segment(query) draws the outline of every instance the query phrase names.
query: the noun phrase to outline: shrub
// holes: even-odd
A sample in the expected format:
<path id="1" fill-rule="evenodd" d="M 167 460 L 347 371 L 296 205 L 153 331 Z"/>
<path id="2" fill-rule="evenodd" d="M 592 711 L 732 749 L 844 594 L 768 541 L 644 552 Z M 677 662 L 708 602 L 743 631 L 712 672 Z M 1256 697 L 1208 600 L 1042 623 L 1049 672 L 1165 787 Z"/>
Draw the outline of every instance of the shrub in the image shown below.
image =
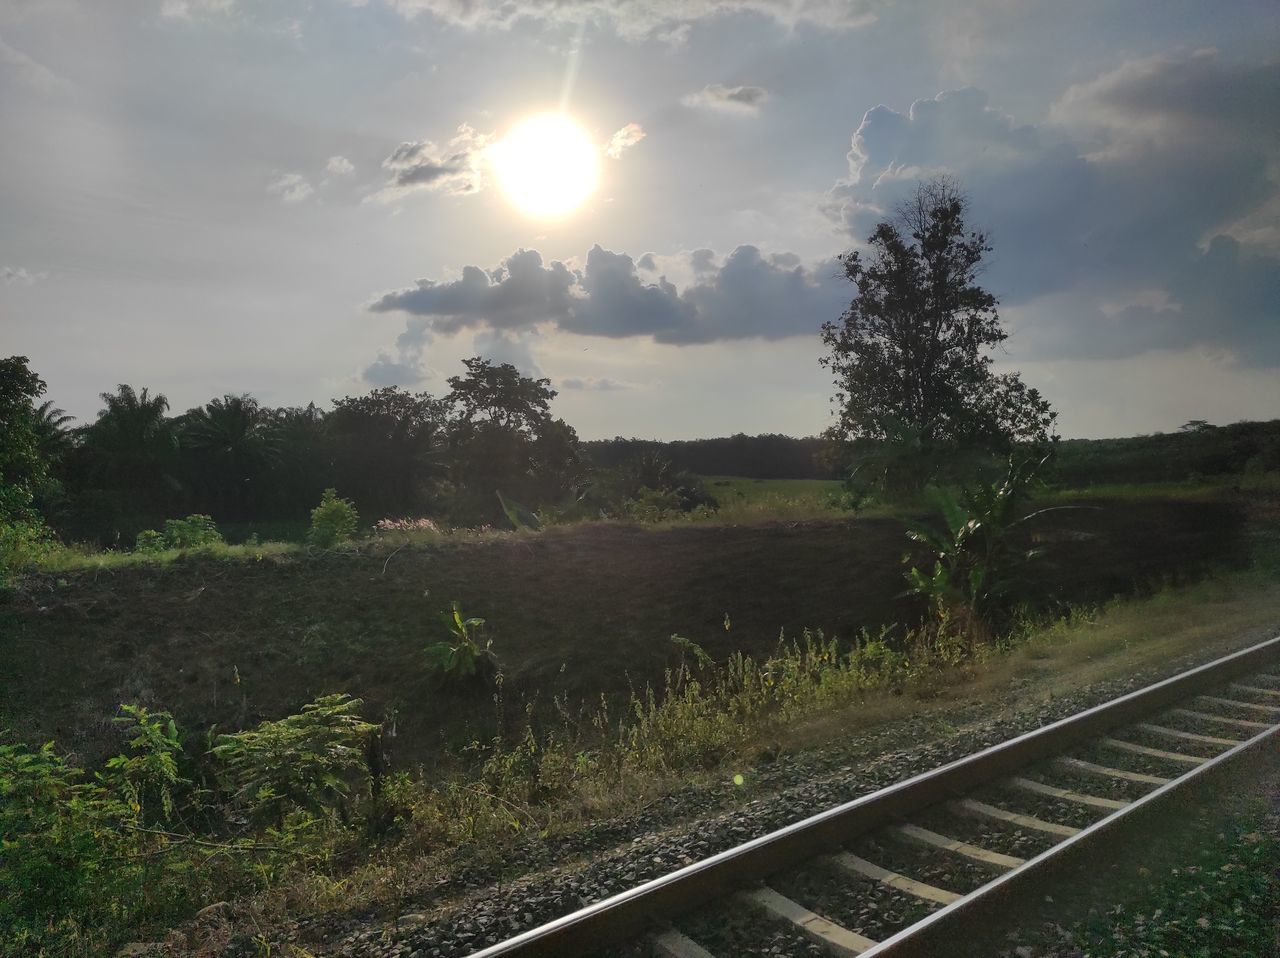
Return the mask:
<path id="1" fill-rule="evenodd" d="M 196 548 L 223 543 L 223 538 L 212 518 L 203 514 L 192 514 L 183 519 L 169 519 L 165 521 L 164 538 L 167 547 L 173 549 Z"/>
<path id="2" fill-rule="evenodd" d="M 454 601 L 451 612 L 442 614 L 442 619 L 451 636 L 450 640 L 437 642 L 427 647 L 426 652 L 430 667 L 442 681 L 459 684 L 474 681 L 489 685 L 495 682 L 499 672 L 498 662 L 492 648 L 492 640 L 488 638 L 480 645 L 480 636 L 486 621 L 480 618 L 463 618 L 459 603 Z"/>
<path id="3" fill-rule="evenodd" d="M 654 523 L 684 518 L 684 511 L 679 493 L 674 490 L 658 490 L 642 486 L 636 493 L 634 497 L 624 500 L 622 507 L 625 517 L 634 521 L 644 523 Z"/>
<path id="4" fill-rule="evenodd" d="M 324 490 L 320 503 L 311 513 L 311 522 L 308 538 L 309 545 L 319 548 L 331 548 L 341 542 L 351 539 L 355 535 L 358 519 L 358 514 L 352 502 L 338 496 L 336 489 L 330 488 Z"/>
<path id="5" fill-rule="evenodd" d="M 223 766 L 225 782 L 231 791 L 231 801 L 255 820 L 281 828 L 289 814 L 296 811 L 319 816 L 334 808 L 345 819 L 350 784 L 363 764 L 365 741 L 378 727 L 362 720 L 357 713 L 362 701 L 344 694 L 325 695 L 304 706 L 302 712 L 279 720 L 263 722 L 254 729 L 219 736 L 211 753 Z"/>
<path id="6" fill-rule="evenodd" d="M 0 576 L 32 566 L 48 555 L 57 546 L 51 535 L 39 520 L 16 519 L 8 521 L 0 521 Z"/>
<path id="7" fill-rule="evenodd" d="M 155 530 L 148 529 L 138 533 L 135 545 L 135 551 L 142 553 L 157 553 L 163 551 L 166 547 L 166 541 L 163 534 Z"/>

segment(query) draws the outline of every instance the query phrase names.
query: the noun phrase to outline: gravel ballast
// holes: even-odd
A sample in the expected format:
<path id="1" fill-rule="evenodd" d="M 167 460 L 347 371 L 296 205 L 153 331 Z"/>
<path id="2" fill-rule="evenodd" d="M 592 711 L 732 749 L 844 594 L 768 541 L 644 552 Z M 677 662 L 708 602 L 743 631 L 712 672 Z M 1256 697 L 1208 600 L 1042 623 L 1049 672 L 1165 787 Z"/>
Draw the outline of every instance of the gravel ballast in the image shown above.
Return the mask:
<path id="1" fill-rule="evenodd" d="M 363 958 L 449 958 L 466 955 L 589 904 L 827 809 L 1083 710 L 1226 652 L 1226 645 L 1115 680 L 1097 683 L 1048 700 L 1011 710 L 1005 703 L 1037 694 L 1032 682 L 1019 679 L 1001 703 L 922 708 L 919 714 L 874 731 L 780 759 L 751 772 L 755 798 L 725 810 L 738 793 L 724 785 L 686 787 L 654 803 L 639 814 L 554 843 L 532 842 L 514 851 L 506 864 L 532 872 L 512 881 L 482 884 L 484 875 L 469 876 L 474 888 L 444 907 L 428 901 L 418 908 L 404 907 L 399 917 L 344 915 L 271 928 L 266 937 L 274 942 L 296 941 L 317 956 L 347 956 Z M 1013 830 L 971 822 L 970 836 L 989 839 L 988 844 L 1027 858 L 1053 842 Z M 1144 758 L 1090 747 L 1075 753 L 1098 763 L 1171 777 L 1182 771 Z M 795 940 L 763 919 L 781 939 L 762 951 L 729 951 L 733 954 L 817 954 L 811 941 Z M 1270 635 L 1242 636 L 1230 646 L 1241 647 Z M 246 939 L 238 954 L 257 954 L 257 947 Z M 965 891 L 972 878 L 950 883 Z M 1050 780 L 1065 783 L 1058 769 Z"/>

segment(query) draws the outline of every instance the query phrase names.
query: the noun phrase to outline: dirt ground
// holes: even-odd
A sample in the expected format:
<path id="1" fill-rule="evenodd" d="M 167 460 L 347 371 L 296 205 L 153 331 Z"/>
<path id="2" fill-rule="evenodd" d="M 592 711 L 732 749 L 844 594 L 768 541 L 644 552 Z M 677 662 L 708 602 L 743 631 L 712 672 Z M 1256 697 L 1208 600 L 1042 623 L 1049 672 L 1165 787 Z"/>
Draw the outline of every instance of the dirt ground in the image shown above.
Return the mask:
<path id="1" fill-rule="evenodd" d="M 444 736 L 455 742 L 490 728 L 497 706 L 487 696 L 438 690 L 425 672 L 422 648 L 444 636 L 438 614 L 457 599 L 466 614 L 485 617 L 506 675 L 503 707 L 511 711 L 528 697 L 548 706 L 557 694 L 574 703 L 654 681 L 674 658 L 669 636 L 678 631 L 720 658 L 737 649 L 760 654 L 807 626 L 843 637 L 918 618 L 919 610 L 903 596 L 904 526 L 888 518 L 749 525 L 698 524 L 656 530 L 601 522 L 491 540 L 236 563 L 189 556 L 169 565 L 32 577 L 0 599 L 0 722 L 30 741 L 53 739 L 89 762 L 119 745 L 109 720 L 122 701 L 170 709 L 186 729 L 229 728 L 287 714 L 317 695 L 340 690 L 363 697 L 371 718 L 396 710 L 402 761 L 428 760 Z M 1245 559 L 1245 513 L 1225 501 L 1099 501 L 1086 510 L 1053 514 L 1036 526 L 1047 553 L 1033 565 L 1023 593 L 1038 606 L 1096 601 L 1154 583 L 1188 577 Z"/>

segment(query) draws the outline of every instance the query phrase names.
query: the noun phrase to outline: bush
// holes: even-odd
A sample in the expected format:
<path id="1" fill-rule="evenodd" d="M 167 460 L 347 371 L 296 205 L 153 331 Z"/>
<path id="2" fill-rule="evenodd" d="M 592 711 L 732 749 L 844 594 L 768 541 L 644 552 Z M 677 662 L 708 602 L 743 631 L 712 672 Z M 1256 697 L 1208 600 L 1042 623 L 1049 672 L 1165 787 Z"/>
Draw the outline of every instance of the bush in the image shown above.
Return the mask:
<path id="1" fill-rule="evenodd" d="M 633 521 L 644 523 L 654 523 L 684 518 L 680 494 L 674 490 L 659 490 L 646 487 L 641 487 L 634 496 L 623 501 L 622 508 L 624 516 Z"/>
<path id="2" fill-rule="evenodd" d="M 173 549 L 196 548 L 223 543 L 223 538 L 212 518 L 203 514 L 192 514 L 183 519 L 169 519 L 165 521 L 164 538 L 167 547 Z"/>
<path id="3" fill-rule="evenodd" d="M 254 729 L 219 736 L 211 754 L 224 766 L 232 803 L 258 822 L 280 828 L 289 814 L 297 811 L 317 816 L 335 808 L 345 820 L 350 784 L 364 764 L 364 748 L 366 740 L 378 727 L 362 720 L 357 713 L 362 700 L 342 694 L 324 696 L 304 706 L 302 712 L 276 721 L 265 721 Z"/>
<path id="4" fill-rule="evenodd" d="M 341 542 L 351 539 L 355 533 L 359 516 L 352 502 L 338 497 L 336 489 L 329 488 L 324 491 L 320 504 L 311 513 L 311 522 L 308 538 L 309 545 L 319 548 L 331 548 Z"/>
<path id="5" fill-rule="evenodd" d="M 138 533 L 135 544 L 135 551 L 142 553 L 157 553 L 162 551 L 167 547 L 165 538 L 163 534 L 155 530 L 148 529 Z"/>
<path id="6" fill-rule="evenodd" d="M 0 523 L 0 578 L 10 572 L 15 572 L 33 565 L 49 554 L 56 544 L 48 530 L 38 521 L 19 519 Z"/>

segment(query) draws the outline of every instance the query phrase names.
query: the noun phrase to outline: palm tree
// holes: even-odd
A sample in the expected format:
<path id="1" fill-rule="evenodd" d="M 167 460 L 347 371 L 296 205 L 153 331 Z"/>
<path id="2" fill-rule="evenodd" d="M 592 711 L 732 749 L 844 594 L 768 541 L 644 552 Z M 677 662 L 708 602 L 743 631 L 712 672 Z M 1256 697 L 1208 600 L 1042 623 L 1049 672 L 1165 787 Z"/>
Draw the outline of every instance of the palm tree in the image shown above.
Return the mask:
<path id="1" fill-rule="evenodd" d="M 253 481 L 279 460 L 278 444 L 270 427 L 271 417 L 252 396 L 245 394 L 237 396 L 229 394 L 188 412 L 184 419 L 181 441 L 183 448 L 192 452 L 200 470 L 201 484 L 209 488 L 220 510 L 235 509 L 238 518 L 243 517 L 251 495 Z"/>
<path id="2" fill-rule="evenodd" d="M 54 406 L 52 401 L 45 401 L 35 409 L 33 426 L 36 434 L 37 446 L 40 455 L 44 460 L 52 465 L 61 461 L 73 445 L 73 434 L 65 425 L 75 419 L 63 410 Z"/>
<path id="3" fill-rule="evenodd" d="M 171 424 L 165 415 L 170 405 L 163 394 L 151 395 L 145 387 L 138 393 L 131 386 L 120 384 L 116 393 L 100 393 L 105 408 L 98 413 L 97 420 L 84 430 L 84 443 L 93 477 L 103 488 L 127 490 L 145 499 L 159 495 L 166 487 L 172 489 L 178 485 L 171 472 L 177 449 L 176 438 Z"/>

